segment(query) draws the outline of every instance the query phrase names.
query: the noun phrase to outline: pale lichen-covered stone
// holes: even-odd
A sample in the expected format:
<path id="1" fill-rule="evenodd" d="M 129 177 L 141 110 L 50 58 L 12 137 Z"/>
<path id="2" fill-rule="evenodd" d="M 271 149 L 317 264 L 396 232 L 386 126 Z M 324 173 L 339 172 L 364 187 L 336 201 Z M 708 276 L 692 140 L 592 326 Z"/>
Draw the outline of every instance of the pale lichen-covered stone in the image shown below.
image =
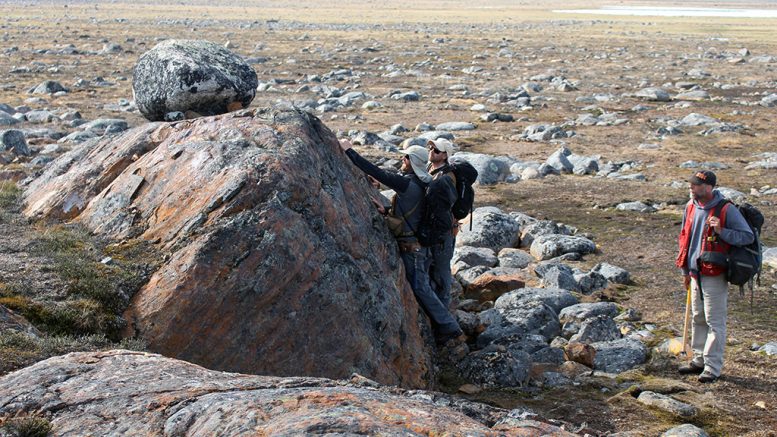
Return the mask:
<path id="1" fill-rule="evenodd" d="M 252 67 L 241 58 L 220 45 L 208 41 L 194 40 L 177 40 L 171 39 L 160 43 L 140 57 L 134 68 L 133 93 L 137 107 L 146 118 L 152 121 L 163 121 L 166 113 L 178 111 L 182 112 L 191 111 L 201 115 L 215 115 L 247 107 L 254 98 L 258 84 L 257 74 Z"/>
<path id="2" fill-rule="evenodd" d="M 193 364 L 148 353 L 115 350 L 106 352 L 74 353 L 49 359 L 0 378 L 0 419 L 32 414 L 44 416 L 52 424 L 52 435 L 149 435 L 180 436 L 188 435 L 273 436 L 304 435 L 572 435 L 553 425 L 516 418 L 509 411 L 433 392 L 407 391 L 391 387 L 382 387 L 360 375 L 341 381 L 319 378 L 258 376 L 212 371 Z"/>

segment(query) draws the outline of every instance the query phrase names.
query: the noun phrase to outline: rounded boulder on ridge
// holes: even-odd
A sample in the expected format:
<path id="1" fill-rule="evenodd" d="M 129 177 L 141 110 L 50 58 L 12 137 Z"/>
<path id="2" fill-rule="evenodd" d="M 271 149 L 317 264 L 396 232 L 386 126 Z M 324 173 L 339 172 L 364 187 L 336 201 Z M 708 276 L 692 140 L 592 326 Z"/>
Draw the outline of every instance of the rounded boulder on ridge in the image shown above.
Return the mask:
<path id="1" fill-rule="evenodd" d="M 191 111 L 201 115 L 216 115 L 247 107 L 254 98 L 258 82 L 256 72 L 242 58 L 223 47 L 212 42 L 199 40 L 168 40 L 159 44 L 141 56 L 134 68 L 133 93 L 136 104 L 141 113 L 150 121 L 163 121 L 166 113 L 178 111 L 182 112 Z"/>

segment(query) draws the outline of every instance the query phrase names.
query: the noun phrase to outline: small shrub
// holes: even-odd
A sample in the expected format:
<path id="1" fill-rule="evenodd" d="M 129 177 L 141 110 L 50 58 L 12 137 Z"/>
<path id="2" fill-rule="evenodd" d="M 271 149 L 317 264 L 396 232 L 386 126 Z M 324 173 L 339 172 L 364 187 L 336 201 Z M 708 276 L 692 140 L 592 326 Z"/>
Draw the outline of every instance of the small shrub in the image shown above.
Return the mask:
<path id="1" fill-rule="evenodd" d="M 8 181 L 0 181 L 0 208 L 5 209 L 11 209 L 18 206 L 21 196 L 22 189 L 21 191 L 14 182 Z"/>
<path id="2" fill-rule="evenodd" d="M 77 253 L 61 253 L 54 257 L 56 267 L 55 269 L 68 284 L 68 294 L 92 299 L 99 303 L 109 311 L 118 311 L 124 302 L 115 286 L 116 280 L 123 275 L 118 271 Z"/>
<path id="3" fill-rule="evenodd" d="M 64 335 L 47 335 L 36 337 L 23 333 L 10 330 L 2 330 L 0 334 L 0 375 L 28 366 L 35 362 L 56 356 L 72 352 L 84 352 L 117 349 L 124 349 L 138 351 L 147 351 L 147 346 L 142 340 L 132 339 L 125 339 L 118 343 L 112 341 L 103 334 L 95 334 L 78 336 Z"/>
<path id="4" fill-rule="evenodd" d="M 47 309 L 41 304 L 35 302 L 25 296 L 17 294 L 10 294 L 8 295 L 0 294 L 0 304 L 13 311 L 21 315 L 34 325 L 45 323 L 45 320 L 49 317 Z"/>
<path id="5" fill-rule="evenodd" d="M 87 335 L 96 334 L 105 335 L 117 341 L 120 337 L 119 332 L 125 323 L 119 314 L 109 311 L 97 301 L 83 298 L 70 299 L 60 302 L 38 303 L 22 295 L 0 296 L 0 304 L 21 315 L 31 323 L 46 333 L 53 335 Z"/>
<path id="6" fill-rule="evenodd" d="M 145 262 L 144 257 L 155 259 L 154 252 L 146 243 L 136 242 L 111 245 L 106 249 L 81 226 L 61 225 L 44 229 L 33 250 L 36 254 L 48 257 L 54 261 L 53 270 L 65 281 L 67 297 L 65 301 L 48 303 L 43 314 L 32 315 L 31 322 L 41 321 L 46 325 L 48 333 L 77 335 L 104 334 L 109 338 L 116 341 L 120 340 L 120 331 L 126 323 L 120 318 L 131 297 L 146 281 L 155 264 Z M 108 253 L 115 259 L 108 266 L 98 261 Z"/>
<path id="7" fill-rule="evenodd" d="M 90 239 L 89 233 L 85 228 L 78 226 L 71 226 L 57 225 L 42 229 L 41 235 L 37 240 L 35 246 L 35 253 L 42 255 L 47 255 L 61 253 L 71 253 L 78 250 L 85 249 L 88 251 L 95 251 L 94 247 L 87 243 Z"/>
<path id="8" fill-rule="evenodd" d="M 40 346 L 35 338 L 28 335 L 11 330 L 0 331 L 0 375 L 26 366 L 43 358 Z"/>
<path id="9" fill-rule="evenodd" d="M 142 352 L 148 351 L 148 344 L 144 340 L 136 338 L 123 338 L 118 345 L 118 348 L 123 349 L 135 351 Z"/>
<path id="10" fill-rule="evenodd" d="M 110 311 L 97 301 L 90 299 L 79 298 L 58 303 L 49 308 L 43 321 L 47 327 L 46 331 L 53 334 L 66 335 L 80 335 L 101 334 L 113 339 L 119 340 L 119 330 L 125 325 L 119 315 Z"/>
<path id="11" fill-rule="evenodd" d="M 27 417 L 10 419 L 0 430 L 5 429 L 12 437 L 44 437 L 50 435 L 53 427 L 51 423 L 45 418 L 37 416 L 29 416 Z"/>

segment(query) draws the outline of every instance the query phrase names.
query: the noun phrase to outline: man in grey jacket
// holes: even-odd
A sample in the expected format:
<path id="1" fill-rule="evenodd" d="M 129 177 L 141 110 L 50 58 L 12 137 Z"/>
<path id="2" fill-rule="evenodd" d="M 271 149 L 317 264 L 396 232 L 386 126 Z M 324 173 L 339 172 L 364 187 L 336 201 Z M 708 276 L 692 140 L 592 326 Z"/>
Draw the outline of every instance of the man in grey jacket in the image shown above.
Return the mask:
<path id="1" fill-rule="evenodd" d="M 754 238 L 752 231 L 738 209 L 731 204 L 722 204 L 725 200 L 719 191 L 714 189 L 716 185 L 716 175 L 710 171 L 699 171 L 689 178 L 690 199 L 684 213 L 679 240 L 679 253 L 675 264 L 682 269 L 686 288 L 690 287 L 693 319 L 691 341 L 693 352 L 692 360 L 678 369 L 681 374 L 699 374 L 698 381 L 708 383 L 716 381 L 721 375 L 726 337 L 728 286 L 724 261 L 730 247 L 750 244 Z"/>

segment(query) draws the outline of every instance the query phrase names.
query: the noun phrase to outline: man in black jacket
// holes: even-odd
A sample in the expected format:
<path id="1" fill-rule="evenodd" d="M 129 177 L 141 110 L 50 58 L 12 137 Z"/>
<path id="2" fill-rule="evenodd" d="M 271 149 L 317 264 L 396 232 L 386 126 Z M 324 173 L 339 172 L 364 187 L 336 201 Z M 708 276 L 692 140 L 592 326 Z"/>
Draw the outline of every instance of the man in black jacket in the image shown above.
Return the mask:
<path id="1" fill-rule="evenodd" d="M 433 212 L 440 228 L 445 228 L 442 241 L 430 247 L 432 260 L 429 272 L 432 287 L 435 293 L 446 308 L 449 306 L 451 298 L 450 294 L 452 279 L 450 262 L 452 258 L 455 244 L 455 232 L 458 222 L 452 215 L 451 210 L 457 198 L 455 177 L 447 159 L 456 151 L 454 145 L 448 139 L 440 138 L 435 140 L 431 140 L 427 143 L 429 168 L 433 181 L 429 185 L 427 198 L 434 200 L 435 207 Z"/>
<path id="2" fill-rule="evenodd" d="M 401 174 L 393 174 L 382 170 L 359 155 L 347 141 L 340 141 L 341 147 L 349 158 L 359 169 L 397 193 L 392 200 L 392 207 L 387 211 L 380 202 L 372 199 L 379 211 L 388 217 L 389 225 L 398 243 L 407 278 L 418 302 L 430 318 L 435 331 L 436 340 L 440 345 L 464 335 L 458 324 L 431 288 L 428 274 L 429 258 L 429 249 L 420 245 L 415 235 L 420 224 L 427 184 L 432 180 L 426 169 L 426 149 L 420 146 L 412 146 L 403 151 Z"/>

